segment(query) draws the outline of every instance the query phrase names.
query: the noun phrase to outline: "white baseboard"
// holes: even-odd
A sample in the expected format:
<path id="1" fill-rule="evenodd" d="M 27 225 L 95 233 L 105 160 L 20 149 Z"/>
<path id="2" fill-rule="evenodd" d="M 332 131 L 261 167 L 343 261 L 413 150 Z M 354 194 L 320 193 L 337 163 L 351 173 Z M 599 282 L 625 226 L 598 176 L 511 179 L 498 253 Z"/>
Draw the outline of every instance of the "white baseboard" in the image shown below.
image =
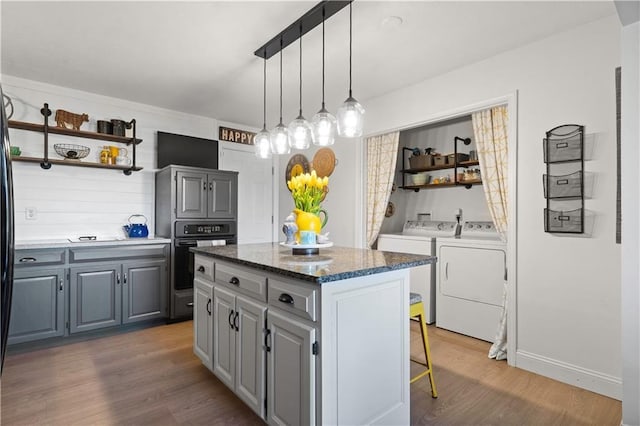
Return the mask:
<path id="1" fill-rule="evenodd" d="M 595 371 L 587 369 L 535 354 L 520 350 L 516 352 L 516 366 L 523 369 L 531 372 L 603 395 L 622 401 L 622 379 Z"/>

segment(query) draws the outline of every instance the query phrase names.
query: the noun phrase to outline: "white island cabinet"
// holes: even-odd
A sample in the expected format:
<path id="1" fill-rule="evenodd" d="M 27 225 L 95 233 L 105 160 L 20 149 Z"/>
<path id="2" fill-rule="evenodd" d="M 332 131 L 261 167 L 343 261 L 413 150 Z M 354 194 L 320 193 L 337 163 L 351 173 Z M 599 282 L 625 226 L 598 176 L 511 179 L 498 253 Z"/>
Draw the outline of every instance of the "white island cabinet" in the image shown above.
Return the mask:
<path id="1" fill-rule="evenodd" d="M 269 243 L 220 247 L 194 248 L 196 270 L 203 269 L 195 276 L 196 289 L 204 289 L 194 317 L 194 351 L 216 375 L 262 418 L 270 424 L 306 425 L 311 424 L 409 424 L 409 268 L 435 262 L 435 257 L 336 247 L 324 250 L 314 256 L 293 256 L 290 250 Z M 211 315 L 206 311 L 210 305 Z"/>

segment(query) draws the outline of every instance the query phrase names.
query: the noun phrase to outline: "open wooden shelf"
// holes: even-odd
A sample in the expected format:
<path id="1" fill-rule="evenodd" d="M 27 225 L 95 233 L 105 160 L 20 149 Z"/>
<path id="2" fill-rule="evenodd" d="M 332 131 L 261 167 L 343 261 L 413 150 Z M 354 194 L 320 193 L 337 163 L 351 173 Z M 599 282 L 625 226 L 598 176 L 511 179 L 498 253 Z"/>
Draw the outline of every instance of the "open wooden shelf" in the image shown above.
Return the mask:
<path id="1" fill-rule="evenodd" d="M 47 162 L 48 164 L 62 165 L 78 167 L 82 167 L 95 168 L 126 171 L 139 171 L 143 169 L 142 167 L 135 167 L 120 165 L 114 165 L 91 162 L 86 162 L 79 160 L 67 160 L 53 159 L 49 158 Z M 41 164 L 45 162 L 44 158 L 18 156 L 12 156 L 10 160 L 17 162 L 28 162 Z"/>
<path id="2" fill-rule="evenodd" d="M 449 169 L 453 169 L 459 167 L 465 167 L 465 168 L 479 165 L 479 163 L 476 159 L 476 161 L 467 161 L 459 162 L 455 164 L 450 164 L 439 166 L 433 166 L 422 168 L 413 168 L 400 170 L 401 173 L 415 173 L 442 170 Z"/>
<path id="3" fill-rule="evenodd" d="M 466 180 L 466 181 L 435 184 L 414 185 L 410 185 L 402 186 L 401 189 L 404 189 L 418 191 L 422 189 L 430 189 L 451 187 L 458 186 L 470 187 L 474 185 L 481 185 L 483 180 Z"/>
<path id="4" fill-rule="evenodd" d="M 77 137 L 100 140 L 125 144 L 129 145 L 133 143 L 133 139 L 126 137 L 94 132 L 79 130 L 68 129 L 55 126 L 48 126 L 47 133 Z M 9 120 L 8 123 L 9 128 L 38 132 L 44 133 L 44 124 L 38 124 L 19 121 Z M 136 145 L 142 142 L 141 138 L 134 141 Z"/>

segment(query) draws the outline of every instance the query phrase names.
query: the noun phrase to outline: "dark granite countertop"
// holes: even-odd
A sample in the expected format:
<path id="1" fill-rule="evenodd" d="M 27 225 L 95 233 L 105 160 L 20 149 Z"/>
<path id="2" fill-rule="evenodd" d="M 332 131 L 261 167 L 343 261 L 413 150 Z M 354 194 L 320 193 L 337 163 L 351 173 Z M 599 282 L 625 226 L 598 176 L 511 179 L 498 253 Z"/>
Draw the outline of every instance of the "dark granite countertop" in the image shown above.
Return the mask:
<path id="1" fill-rule="evenodd" d="M 388 271 L 408 268 L 436 262 L 437 258 L 433 256 L 408 254 L 373 250 L 342 247 L 321 248 L 318 255 L 292 255 L 292 250 L 282 246 L 278 243 L 263 243 L 208 247 L 190 248 L 194 253 L 224 260 L 229 262 L 262 270 L 297 279 L 318 284 L 352 278 L 376 274 Z"/>

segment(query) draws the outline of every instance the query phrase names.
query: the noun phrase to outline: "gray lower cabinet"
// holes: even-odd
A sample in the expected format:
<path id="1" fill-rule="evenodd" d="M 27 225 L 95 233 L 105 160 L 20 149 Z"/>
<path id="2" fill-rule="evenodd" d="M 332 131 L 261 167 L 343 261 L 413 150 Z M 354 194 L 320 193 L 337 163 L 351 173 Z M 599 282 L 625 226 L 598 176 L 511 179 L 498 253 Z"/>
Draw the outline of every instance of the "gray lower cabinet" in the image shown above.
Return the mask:
<path id="1" fill-rule="evenodd" d="M 315 286 L 294 285 L 267 277 L 259 271 L 241 267 L 223 262 L 215 262 L 212 258 L 196 255 L 194 264 L 206 266 L 201 271 L 195 271 L 194 288 L 195 311 L 194 316 L 194 352 L 213 373 L 262 418 L 270 424 L 316 425 L 316 381 L 318 329 L 315 324 L 318 306 L 318 290 Z M 213 270 L 214 281 L 204 272 Z"/>
<path id="2" fill-rule="evenodd" d="M 122 292 L 122 279 L 121 264 L 106 264 L 99 266 L 94 265 L 70 269 L 70 333 L 93 330 L 121 324 Z"/>
<path id="3" fill-rule="evenodd" d="M 295 320 L 270 309 L 267 315 L 267 328 L 270 332 L 270 349 L 267 356 L 268 398 L 267 420 L 268 424 L 309 425 L 316 423 L 315 402 L 315 357 L 311 349 L 316 339 L 316 329 L 302 321 Z"/>
<path id="4" fill-rule="evenodd" d="M 194 305 L 194 353 L 200 358 L 202 362 L 209 370 L 213 370 L 212 357 L 213 325 L 212 309 L 213 287 L 211 283 L 196 277 L 194 280 L 194 295 L 193 299 Z"/>
<path id="5" fill-rule="evenodd" d="M 8 344 L 14 344 L 64 335 L 65 281 L 65 268 L 50 269 L 34 268 L 26 268 L 15 270 L 10 323 L 8 337 Z"/>
<path id="6" fill-rule="evenodd" d="M 167 285 L 166 260 L 152 260 L 141 262 L 123 264 L 122 317 L 122 323 L 130 323 L 164 317 L 167 304 Z"/>
<path id="7" fill-rule="evenodd" d="M 164 317 L 166 308 L 166 260 L 151 260 L 137 262 L 96 264 L 70 268 L 70 333 L 92 330 L 140 321 Z"/>
<path id="8" fill-rule="evenodd" d="M 264 419 L 266 379 L 264 366 L 265 362 L 265 353 L 263 349 L 264 329 L 266 314 L 266 304 L 251 299 L 222 286 L 215 285 L 213 292 L 213 373 L 230 388 L 251 408 Z"/>

